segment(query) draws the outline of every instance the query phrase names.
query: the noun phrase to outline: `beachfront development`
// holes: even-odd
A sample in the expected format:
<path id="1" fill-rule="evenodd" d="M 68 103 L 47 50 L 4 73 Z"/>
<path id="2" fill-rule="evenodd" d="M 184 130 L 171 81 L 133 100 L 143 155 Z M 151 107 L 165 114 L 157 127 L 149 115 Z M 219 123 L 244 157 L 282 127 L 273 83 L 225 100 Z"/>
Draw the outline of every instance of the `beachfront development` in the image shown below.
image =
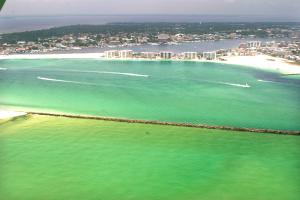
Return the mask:
<path id="1" fill-rule="evenodd" d="M 297 23 L 243 23 L 239 24 L 233 23 L 146 23 L 138 24 L 134 23 L 130 24 L 112 24 L 92 26 L 85 26 L 81 25 L 66 27 L 61 27 L 43 30 L 14 33 L 0 34 L 0 54 L 4 55 L 13 54 L 27 54 L 67 52 L 73 51 L 78 53 L 87 50 L 95 48 L 98 53 L 102 49 L 108 50 L 113 49 L 117 50 L 126 48 L 129 49 L 139 46 L 144 46 L 145 49 L 150 49 L 157 46 L 158 47 L 172 45 L 177 45 L 198 42 L 194 44 L 201 45 L 201 42 L 214 42 L 230 40 L 234 40 L 241 41 L 241 48 L 255 48 L 261 45 L 261 40 L 269 40 L 262 45 L 262 47 L 268 47 L 266 52 L 285 57 L 294 60 L 300 59 L 292 56 L 299 56 L 299 47 L 300 29 Z M 227 51 L 228 48 L 221 48 Z M 218 48 L 214 51 L 222 49 Z"/>
<path id="2" fill-rule="evenodd" d="M 273 42 L 249 41 L 244 43 L 240 43 L 236 48 L 226 49 L 220 49 L 215 51 L 201 52 L 178 52 L 168 51 L 154 52 L 146 51 L 136 52 L 130 49 L 114 50 L 109 50 L 99 53 L 63 53 L 41 54 L 18 54 L 0 55 L 0 60 L 13 59 L 93 59 L 114 60 L 159 61 L 184 61 L 207 62 L 212 62 L 224 64 L 231 64 L 252 67 L 281 73 L 287 75 L 295 75 L 300 74 L 300 57 L 299 53 L 300 49 L 300 41 L 286 42 Z M 4 70 L 3 66 L 0 70 Z"/>
<path id="3" fill-rule="evenodd" d="M 230 56 L 228 57 L 239 56 L 248 56 L 265 55 L 269 55 L 275 57 L 283 58 L 300 64 L 300 54 L 299 56 L 300 48 L 300 41 L 288 42 L 269 42 L 263 43 L 260 41 L 250 41 L 240 44 L 237 48 L 229 49 L 220 49 L 215 51 L 203 52 L 186 52 L 176 53 L 171 51 L 151 52 L 135 52 L 132 50 L 109 50 L 104 52 L 104 57 L 110 59 L 130 59 L 134 58 L 139 59 L 167 60 L 220 60 L 225 59 L 222 57 Z"/>

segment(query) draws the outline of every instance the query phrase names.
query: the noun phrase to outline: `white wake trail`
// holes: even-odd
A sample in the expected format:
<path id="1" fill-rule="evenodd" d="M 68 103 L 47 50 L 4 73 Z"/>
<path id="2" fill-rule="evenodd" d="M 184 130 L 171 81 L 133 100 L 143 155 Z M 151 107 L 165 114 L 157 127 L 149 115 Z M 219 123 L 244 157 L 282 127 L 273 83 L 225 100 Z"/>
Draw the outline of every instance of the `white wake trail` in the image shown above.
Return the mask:
<path id="1" fill-rule="evenodd" d="M 6 68 L 1 68 L 0 66 L 0 70 L 4 71 L 8 69 Z"/>
<path id="2" fill-rule="evenodd" d="M 127 76 L 142 77 L 148 78 L 149 76 L 150 75 L 141 74 L 131 73 L 121 72 L 105 71 L 96 71 L 80 70 L 56 70 L 54 71 L 70 72 L 86 73 L 90 73 L 105 74 L 121 75 Z"/>
<path id="3" fill-rule="evenodd" d="M 256 81 L 260 82 L 271 83 L 277 83 L 277 82 L 266 80 L 262 80 L 260 79 Z"/>
<path id="4" fill-rule="evenodd" d="M 129 76 L 142 77 L 146 77 L 146 78 L 150 76 L 148 75 L 141 74 L 129 73 L 117 72 L 103 71 L 91 71 L 89 72 L 98 73 L 107 74 L 122 75 Z"/>
<path id="5" fill-rule="evenodd" d="M 250 88 L 251 86 L 247 84 L 240 84 L 225 82 L 216 82 L 218 83 L 231 86 L 240 87 L 246 88 Z"/>
<path id="6" fill-rule="evenodd" d="M 73 81 L 67 80 L 55 79 L 51 78 L 43 77 L 38 76 L 37 79 L 45 81 L 59 82 L 66 83 L 80 84 L 83 85 L 95 85 L 95 84 L 84 82 Z"/>

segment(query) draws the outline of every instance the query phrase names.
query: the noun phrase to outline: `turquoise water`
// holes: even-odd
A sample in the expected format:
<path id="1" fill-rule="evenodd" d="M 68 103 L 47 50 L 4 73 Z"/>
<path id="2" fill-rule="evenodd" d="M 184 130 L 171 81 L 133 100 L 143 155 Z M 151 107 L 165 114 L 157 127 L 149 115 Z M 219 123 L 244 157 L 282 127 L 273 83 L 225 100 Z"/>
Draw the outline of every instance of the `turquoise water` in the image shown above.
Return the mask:
<path id="1" fill-rule="evenodd" d="M 126 61 L 76 60 L 0 60 L 0 67 L 7 70 L 0 70 L 0 106 L 5 107 L 11 107 L 23 110 L 33 110 L 118 117 L 126 118 L 197 123 L 206 124 L 290 130 L 300 130 L 300 80 L 277 74 L 249 68 L 211 63 L 181 62 Z"/>
<path id="2" fill-rule="evenodd" d="M 297 200 L 300 196 L 300 166 L 299 155 L 300 137 L 268 134 L 243 133 L 204 129 L 121 123 L 102 121 L 41 116 L 29 116 L 4 123 L 0 123 L 0 142 L 1 146 L 0 161 L 0 198 L 7 200 L 33 200 L 37 199 L 50 200 L 96 200 L 100 199 L 111 200 L 162 200 L 209 200 L 213 199 L 224 200 Z"/>

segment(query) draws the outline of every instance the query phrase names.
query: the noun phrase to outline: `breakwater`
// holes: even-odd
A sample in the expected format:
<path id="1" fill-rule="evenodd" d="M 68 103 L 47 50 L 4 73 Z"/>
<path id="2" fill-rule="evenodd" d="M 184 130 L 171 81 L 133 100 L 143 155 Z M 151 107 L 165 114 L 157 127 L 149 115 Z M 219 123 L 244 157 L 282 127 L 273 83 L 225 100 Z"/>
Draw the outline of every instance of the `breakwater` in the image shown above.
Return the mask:
<path id="1" fill-rule="evenodd" d="M 181 123 L 177 122 L 165 122 L 161 121 L 143 120 L 134 119 L 116 118 L 108 117 L 92 116 L 82 115 L 60 114 L 50 113 L 36 112 L 28 112 L 28 114 L 35 115 L 40 115 L 58 117 L 74 118 L 83 119 L 99 120 L 108 121 L 118 122 L 129 123 L 137 123 L 142 124 L 161 125 L 170 126 L 187 127 L 196 128 L 215 129 L 242 132 L 263 133 L 277 134 L 286 135 L 299 135 L 300 137 L 300 131 L 279 130 L 267 129 L 247 128 L 239 127 L 221 126 L 217 126 L 202 124 Z"/>

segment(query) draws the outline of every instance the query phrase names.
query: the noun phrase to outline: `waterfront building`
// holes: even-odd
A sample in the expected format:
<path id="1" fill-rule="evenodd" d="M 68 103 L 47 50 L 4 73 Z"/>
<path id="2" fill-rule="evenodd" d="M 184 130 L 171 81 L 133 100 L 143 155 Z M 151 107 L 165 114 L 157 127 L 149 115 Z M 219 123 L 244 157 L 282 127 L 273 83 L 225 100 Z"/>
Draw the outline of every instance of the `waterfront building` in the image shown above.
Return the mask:
<path id="1" fill-rule="evenodd" d="M 216 59 L 216 55 L 217 55 L 215 51 L 211 52 L 203 52 L 203 58 L 207 60 L 215 60 Z"/>
<path id="2" fill-rule="evenodd" d="M 248 47 L 247 43 L 240 43 L 239 48 L 242 49 L 246 49 Z"/>
<path id="3" fill-rule="evenodd" d="M 257 48 L 261 47 L 261 42 L 259 41 L 249 41 L 251 42 L 247 42 L 247 48 Z"/>
<path id="4" fill-rule="evenodd" d="M 197 52 L 184 52 L 183 55 L 184 55 L 184 59 L 192 60 L 197 59 L 198 59 L 198 55 Z"/>
<path id="5" fill-rule="evenodd" d="M 106 58 L 118 58 L 119 56 L 119 52 L 116 50 L 112 50 L 108 51 L 105 51 L 104 53 Z"/>
<path id="6" fill-rule="evenodd" d="M 17 43 L 18 45 L 22 45 L 26 44 L 26 41 L 18 41 Z"/>
<path id="7" fill-rule="evenodd" d="M 128 58 L 132 58 L 133 56 L 133 51 L 131 50 L 122 50 L 118 52 L 119 57 L 122 58 L 126 58 L 124 59 Z"/>
<path id="8" fill-rule="evenodd" d="M 172 52 L 160 52 L 160 58 L 163 59 L 171 59 L 173 54 Z"/>
<path id="9" fill-rule="evenodd" d="M 170 41 L 170 35 L 168 34 L 159 34 L 157 37 L 159 42 L 162 43 L 166 43 Z"/>
<path id="10" fill-rule="evenodd" d="M 156 58 L 158 55 L 158 53 L 154 52 L 141 52 L 141 57 L 147 59 L 156 59 Z"/>

